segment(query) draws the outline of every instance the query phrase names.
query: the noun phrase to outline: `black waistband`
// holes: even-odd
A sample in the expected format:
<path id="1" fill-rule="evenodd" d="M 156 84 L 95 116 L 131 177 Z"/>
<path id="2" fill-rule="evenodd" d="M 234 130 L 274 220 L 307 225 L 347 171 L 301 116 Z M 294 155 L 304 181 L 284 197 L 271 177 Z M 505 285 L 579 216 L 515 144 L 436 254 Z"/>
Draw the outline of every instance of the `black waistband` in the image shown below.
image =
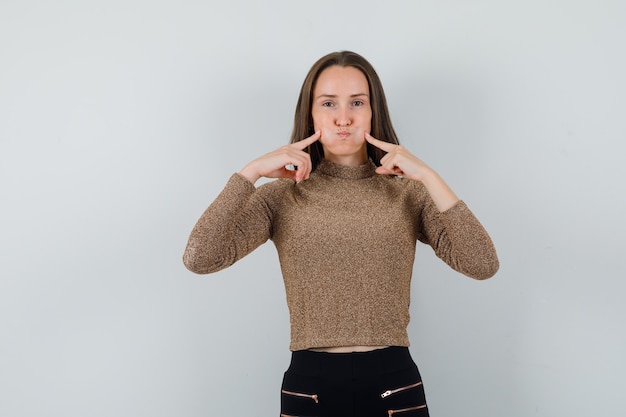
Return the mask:
<path id="1" fill-rule="evenodd" d="M 290 365 L 288 371 L 298 375 L 319 377 L 340 378 L 366 377 L 386 374 L 416 367 L 407 348 L 393 346 L 366 352 L 336 353 L 319 352 L 304 350 L 293 352 Z"/>

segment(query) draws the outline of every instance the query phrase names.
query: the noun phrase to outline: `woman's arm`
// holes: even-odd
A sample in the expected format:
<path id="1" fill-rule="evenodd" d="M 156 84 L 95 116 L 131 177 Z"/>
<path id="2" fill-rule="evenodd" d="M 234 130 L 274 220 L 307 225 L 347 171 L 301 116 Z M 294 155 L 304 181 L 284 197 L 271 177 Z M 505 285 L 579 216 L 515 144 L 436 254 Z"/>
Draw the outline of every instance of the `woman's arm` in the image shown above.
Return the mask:
<path id="1" fill-rule="evenodd" d="M 260 177 L 275 178 L 288 178 L 299 182 L 308 178 L 312 168 L 310 156 L 303 150 L 321 137 L 319 132 L 298 142 L 281 147 L 248 163 L 239 173 L 232 176 L 224 189 L 198 220 L 191 233 L 183 257 L 184 264 L 190 271 L 201 274 L 216 272 L 229 266 L 249 253 L 270 238 L 272 227 L 272 212 L 263 196 L 256 192 L 254 184 Z M 293 165 L 298 169 L 288 169 L 286 165 Z"/>
<path id="2" fill-rule="evenodd" d="M 200 274 L 212 273 L 228 267 L 255 249 L 269 238 L 271 227 L 271 218 L 266 207 L 260 199 L 254 196 L 256 189 L 247 179 L 238 174 L 233 174 L 223 190 L 197 221 L 189 237 L 183 257 L 184 264 L 190 271 Z"/>
<path id="3" fill-rule="evenodd" d="M 438 256 L 454 269 L 472 278 L 485 279 L 494 275 L 499 268 L 499 261 L 492 241 L 485 229 L 463 201 L 459 199 L 438 173 L 401 146 L 378 140 L 366 133 L 366 140 L 371 144 L 387 152 L 376 171 L 380 174 L 398 175 L 422 184 L 427 193 L 422 199 L 418 236 L 419 240 L 430 245 Z"/>
<path id="4" fill-rule="evenodd" d="M 488 233 L 476 217 L 463 201 L 459 200 L 455 205 L 443 212 L 439 211 L 433 201 L 426 196 L 426 203 L 421 210 L 418 234 L 418 239 L 432 247 L 436 255 L 455 270 L 469 277 L 480 280 L 492 277 L 499 270 L 499 262 L 495 247 Z"/>
<path id="5" fill-rule="evenodd" d="M 460 200 L 451 189 L 439 175 L 431 168 L 401 145 L 397 145 L 375 139 L 366 132 L 366 141 L 388 153 L 381 160 L 381 166 L 376 169 L 378 174 L 398 175 L 415 181 L 419 181 L 423 183 L 440 212 L 446 211 L 453 206 Z"/>

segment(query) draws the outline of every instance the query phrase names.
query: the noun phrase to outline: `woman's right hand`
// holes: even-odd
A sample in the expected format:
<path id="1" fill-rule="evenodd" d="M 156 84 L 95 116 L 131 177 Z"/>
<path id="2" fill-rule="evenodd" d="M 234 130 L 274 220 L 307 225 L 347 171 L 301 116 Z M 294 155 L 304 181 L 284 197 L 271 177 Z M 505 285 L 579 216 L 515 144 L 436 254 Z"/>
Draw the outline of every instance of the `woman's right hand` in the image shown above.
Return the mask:
<path id="1" fill-rule="evenodd" d="M 285 178 L 295 180 L 297 183 L 309 178 L 312 166 L 310 155 L 303 150 L 321 138 L 321 132 L 319 131 L 311 136 L 298 142 L 283 146 L 248 163 L 239 173 L 246 178 L 253 184 L 261 177 L 272 178 Z M 288 169 L 288 165 L 293 165 L 296 169 Z"/>

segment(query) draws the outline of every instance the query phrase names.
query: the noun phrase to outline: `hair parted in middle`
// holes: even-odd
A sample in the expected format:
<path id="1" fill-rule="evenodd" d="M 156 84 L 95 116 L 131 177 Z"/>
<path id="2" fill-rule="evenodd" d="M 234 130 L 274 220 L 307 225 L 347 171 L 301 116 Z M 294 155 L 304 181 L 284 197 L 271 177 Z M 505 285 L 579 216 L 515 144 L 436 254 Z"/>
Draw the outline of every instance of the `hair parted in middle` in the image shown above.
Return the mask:
<path id="1" fill-rule="evenodd" d="M 291 138 L 291 144 L 300 141 L 314 134 L 314 126 L 312 116 L 312 110 L 313 92 L 318 78 L 323 71 L 332 66 L 353 67 L 361 71 L 366 77 L 369 87 L 369 91 L 372 114 L 370 135 L 380 140 L 395 144 L 399 144 L 397 136 L 392 125 L 382 84 L 372 65 L 364 58 L 358 54 L 350 51 L 340 51 L 331 53 L 319 59 L 310 69 L 302 85 L 296 107 L 294 119 L 294 126 Z M 324 151 L 321 143 L 318 141 L 304 150 L 310 154 L 313 171 L 324 157 Z M 384 156 L 385 152 L 367 143 L 367 155 L 376 165 L 380 165 L 380 159 Z"/>

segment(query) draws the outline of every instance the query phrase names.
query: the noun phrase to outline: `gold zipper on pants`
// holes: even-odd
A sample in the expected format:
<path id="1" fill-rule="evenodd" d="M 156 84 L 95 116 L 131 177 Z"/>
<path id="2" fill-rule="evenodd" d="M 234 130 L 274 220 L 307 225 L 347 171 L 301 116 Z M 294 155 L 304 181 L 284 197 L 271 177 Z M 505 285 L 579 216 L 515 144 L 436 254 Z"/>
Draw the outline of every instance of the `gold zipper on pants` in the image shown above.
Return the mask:
<path id="1" fill-rule="evenodd" d="M 285 390 L 281 390 L 281 392 L 285 394 L 304 398 L 308 398 L 314 400 L 316 404 L 319 403 L 318 396 L 317 394 L 308 394 L 293 392 Z"/>
<path id="2" fill-rule="evenodd" d="M 405 412 L 417 410 L 421 409 L 426 408 L 426 405 L 420 405 L 422 406 L 417 406 L 408 408 L 393 410 L 388 410 L 388 416 L 391 417 L 395 414 Z"/>
<path id="3" fill-rule="evenodd" d="M 392 390 L 388 390 L 381 394 L 381 398 L 385 398 L 389 396 L 397 393 L 402 391 L 417 387 L 423 384 L 422 383 L 421 381 L 414 384 Z"/>

